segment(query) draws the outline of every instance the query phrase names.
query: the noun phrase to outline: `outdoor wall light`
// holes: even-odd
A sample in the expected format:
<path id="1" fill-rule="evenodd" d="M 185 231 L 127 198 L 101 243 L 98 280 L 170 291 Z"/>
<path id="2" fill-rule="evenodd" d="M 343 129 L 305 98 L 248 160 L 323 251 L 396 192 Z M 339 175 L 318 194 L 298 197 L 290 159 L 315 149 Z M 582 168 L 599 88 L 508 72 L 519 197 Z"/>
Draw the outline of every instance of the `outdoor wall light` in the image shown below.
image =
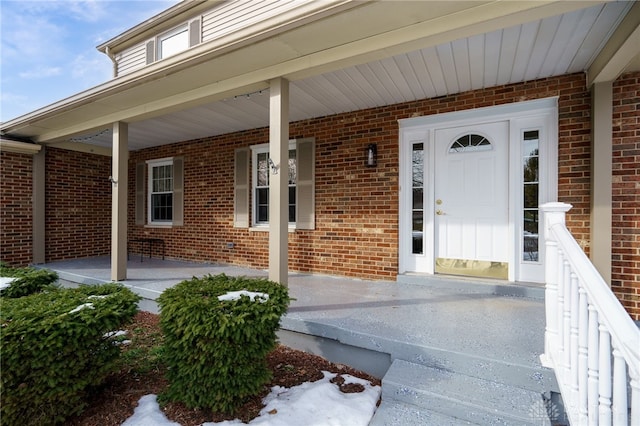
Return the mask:
<path id="1" fill-rule="evenodd" d="M 366 158 L 365 163 L 367 167 L 376 167 L 377 165 L 377 145 L 375 144 L 370 144 L 367 146 L 366 153 Z"/>

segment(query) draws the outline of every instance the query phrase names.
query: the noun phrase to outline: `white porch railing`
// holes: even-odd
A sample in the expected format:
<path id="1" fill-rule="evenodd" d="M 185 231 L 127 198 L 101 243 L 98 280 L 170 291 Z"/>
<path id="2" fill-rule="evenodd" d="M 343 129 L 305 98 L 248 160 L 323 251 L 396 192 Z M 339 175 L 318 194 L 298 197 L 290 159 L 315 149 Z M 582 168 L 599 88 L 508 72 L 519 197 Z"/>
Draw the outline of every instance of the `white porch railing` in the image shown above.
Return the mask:
<path id="1" fill-rule="evenodd" d="M 545 354 L 541 357 L 544 365 L 554 369 L 569 420 L 572 425 L 640 425 L 640 331 L 565 226 L 565 213 L 573 206 L 562 203 L 549 203 L 542 206 L 546 240 L 546 309 Z"/>

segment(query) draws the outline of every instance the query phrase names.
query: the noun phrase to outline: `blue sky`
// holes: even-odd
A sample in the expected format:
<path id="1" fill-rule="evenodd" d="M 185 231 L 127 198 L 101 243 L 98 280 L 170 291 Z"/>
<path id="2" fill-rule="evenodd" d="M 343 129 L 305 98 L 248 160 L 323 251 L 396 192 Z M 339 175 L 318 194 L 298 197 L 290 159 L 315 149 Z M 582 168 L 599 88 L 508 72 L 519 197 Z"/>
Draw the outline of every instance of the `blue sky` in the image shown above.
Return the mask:
<path id="1" fill-rule="evenodd" d="M 63 0 L 57 1 L 15 0 L 0 0 L 0 122 L 15 118 L 100 84 L 112 78 L 112 63 L 107 56 L 97 51 L 96 46 L 116 36 L 124 31 L 175 4 L 178 0 Z"/>

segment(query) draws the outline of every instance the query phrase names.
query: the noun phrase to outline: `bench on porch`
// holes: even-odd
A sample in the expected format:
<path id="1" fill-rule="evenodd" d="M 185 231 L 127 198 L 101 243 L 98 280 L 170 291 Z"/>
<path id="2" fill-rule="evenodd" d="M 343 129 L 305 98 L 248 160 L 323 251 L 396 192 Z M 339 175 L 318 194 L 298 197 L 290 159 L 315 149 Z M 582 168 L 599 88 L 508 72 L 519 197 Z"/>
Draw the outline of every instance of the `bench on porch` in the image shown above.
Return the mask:
<path id="1" fill-rule="evenodd" d="M 156 246 L 161 246 L 162 250 L 162 259 L 165 260 L 165 243 L 163 239 L 157 238 L 134 238 L 129 241 L 128 248 L 128 259 L 131 246 L 131 243 L 135 243 L 139 245 L 140 259 L 141 263 L 143 261 L 144 249 L 144 245 L 146 244 L 148 249 L 149 257 L 150 258 L 152 257 L 153 247 Z"/>

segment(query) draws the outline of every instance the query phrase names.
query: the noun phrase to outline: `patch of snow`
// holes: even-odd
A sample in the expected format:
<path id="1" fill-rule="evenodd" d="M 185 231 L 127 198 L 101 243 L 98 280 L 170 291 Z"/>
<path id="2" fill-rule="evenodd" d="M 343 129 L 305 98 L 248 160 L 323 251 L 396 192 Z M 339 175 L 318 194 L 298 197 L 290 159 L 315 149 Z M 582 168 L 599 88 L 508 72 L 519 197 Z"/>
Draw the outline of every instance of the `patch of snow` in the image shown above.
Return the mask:
<path id="1" fill-rule="evenodd" d="M 263 400 L 265 407 L 261 410 L 260 415 L 248 424 L 252 425 L 273 426 L 367 426 L 374 414 L 381 390 L 380 386 L 373 386 L 370 382 L 348 375 L 342 375 L 346 383 L 358 383 L 364 386 L 364 391 L 359 393 L 342 393 L 337 385 L 329 381 L 337 375 L 335 373 L 323 372 L 324 378 L 315 382 L 307 382 L 292 388 L 286 388 L 278 386 L 273 387 L 270 394 Z M 122 426 L 181 426 L 166 418 L 157 404 L 155 395 L 146 395 L 140 399 L 139 404 L 134 413 Z M 237 420 L 216 423 L 208 422 L 201 426 L 221 425 L 226 426 L 244 425 L 243 421 Z"/>
<path id="2" fill-rule="evenodd" d="M 117 330 L 119 331 L 114 331 L 105 333 L 103 337 L 108 338 L 113 337 L 117 337 L 121 336 L 126 335 L 129 333 L 125 330 Z"/>
<path id="3" fill-rule="evenodd" d="M 228 292 L 224 295 L 218 296 L 218 300 L 223 301 L 231 301 L 240 299 L 244 295 L 255 301 L 257 298 L 261 303 L 269 299 L 269 295 L 265 293 L 252 292 L 245 290 L 240 291 Z"/>
<path id="4" fill-rule="evenodd" d="M 0 290 L 1 290 L 10 286 L 11 283 L 17 279 L 14 277 L 0 277 Z"/>
<path id="5" fill-rule="evenodd" d="M 91 303 L 85 303 L 78 306 L 69 312 L 69 314 L 78 312 L 84 309 L 95 309 L 93 304 Z"/>
<path id="6" fill-rule="evenodd" d="M 177 423 L 169 421 L 159 407 L 156 395 L 150 394 L 152 395 L 146 395 L 140 398 L 138 405 L 135 409 L 133 416 L 126 420 L 121 426 L 147 426 L 151 425 L 158 426 L 181 426 Z"/>
<path id="7" fill-rule="evenodd" d="M 110 296 L 111 295 L 92 295 L 88 296 L 88 299 L 104 299 Z"/>

